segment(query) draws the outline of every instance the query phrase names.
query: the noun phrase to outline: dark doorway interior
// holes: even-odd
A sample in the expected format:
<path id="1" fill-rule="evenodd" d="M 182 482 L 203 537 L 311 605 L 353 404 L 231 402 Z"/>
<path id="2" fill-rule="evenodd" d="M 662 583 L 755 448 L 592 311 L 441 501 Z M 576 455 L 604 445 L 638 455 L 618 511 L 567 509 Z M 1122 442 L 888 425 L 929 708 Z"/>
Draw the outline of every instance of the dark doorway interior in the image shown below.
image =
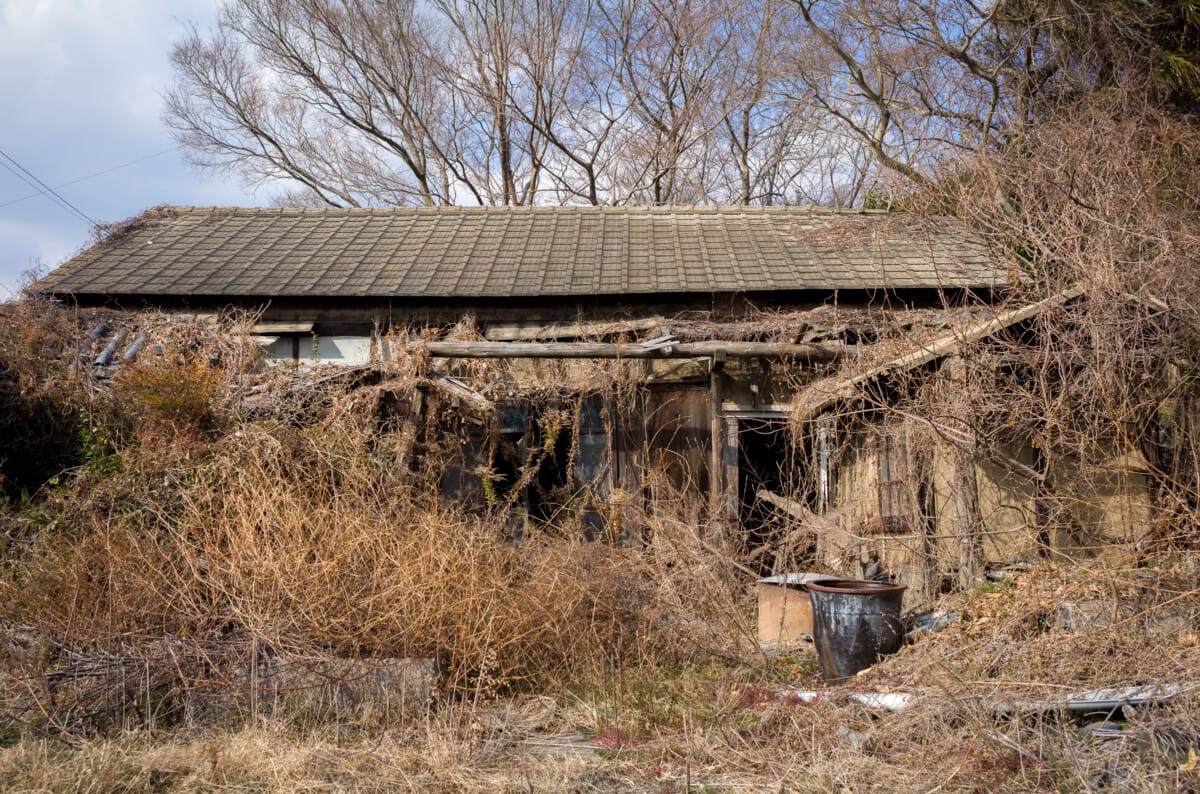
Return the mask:
<path id="1" fill-rule="evenodd" d="M 739 419 L 738 444 L 738 507 L 740 523 L 743 529 L 744 549 L 756 568 L 764 575 L 786 572 L 774 570 L 783 560 L 809 551 L 808 547 L 794 548 L 795 544 L 787 544 L 789 532 L 797 526 L 798 518 L 794 513 L 797 508 L 814 510 L 811 488 L 805 488 L 804 456 L 797 453 L 787 419 Z M 786 545 L 787 554 L 781 557 L 779 552 Z"/>

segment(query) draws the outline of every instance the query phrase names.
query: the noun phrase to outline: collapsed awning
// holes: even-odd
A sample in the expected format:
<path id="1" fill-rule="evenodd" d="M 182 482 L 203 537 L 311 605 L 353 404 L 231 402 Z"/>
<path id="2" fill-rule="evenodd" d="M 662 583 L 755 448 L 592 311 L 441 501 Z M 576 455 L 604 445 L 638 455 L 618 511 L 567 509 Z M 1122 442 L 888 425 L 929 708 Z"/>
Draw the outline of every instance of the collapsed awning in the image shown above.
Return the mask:
<path id="1" fill-rule="evenodd" d="M 910 351 L 876 365 L 864 372 L 850 377 L 821 382 L 810 387 L 798 401 L 796 419 L 812 419 L 833 406 L 860 394 L 864 386 L 889 374 L 909 371 L 957 352 L 963 345 L 978 341 L 1002 332 L 1049 309 L 1060 307 L 1085 294 L 1082 286 L 1076 285 L 1042 300 L 1001 313 L 991 318 L 960 328 L 953 329 Z"/>

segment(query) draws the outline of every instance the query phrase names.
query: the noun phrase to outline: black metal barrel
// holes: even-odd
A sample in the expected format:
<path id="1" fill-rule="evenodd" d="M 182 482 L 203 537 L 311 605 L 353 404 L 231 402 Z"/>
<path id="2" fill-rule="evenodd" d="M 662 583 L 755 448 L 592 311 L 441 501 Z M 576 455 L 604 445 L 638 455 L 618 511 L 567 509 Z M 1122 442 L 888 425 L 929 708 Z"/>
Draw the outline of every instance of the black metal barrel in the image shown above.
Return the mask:
<path id="1" fill-rule="evenodd" d="M 903 638 L 901 608 L 904 585 L 845 579 L 826 579 L 808 582 L 808 588 L 813 611 L 813 636 L 822 675 L 827 683 L 840 683 L 874 664 L 881 655 L 893 653 L 899 648 Z"/>

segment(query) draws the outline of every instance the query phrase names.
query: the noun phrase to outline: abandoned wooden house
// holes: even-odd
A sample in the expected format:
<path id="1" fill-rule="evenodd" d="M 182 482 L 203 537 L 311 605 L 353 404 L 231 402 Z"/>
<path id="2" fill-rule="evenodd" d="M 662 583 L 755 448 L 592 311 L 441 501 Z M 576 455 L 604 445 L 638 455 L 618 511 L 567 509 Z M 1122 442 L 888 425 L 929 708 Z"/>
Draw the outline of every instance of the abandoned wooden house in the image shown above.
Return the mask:
<path id="1" fill-rule="evenodd" d="M 888 409 L 892 375 L 938 368 L 950 383 L 959 344 L 1001 337 L 1077 295 L 1067 293 L 1018 309 L 997 310 L 1009 280 L 1001 254 L 953 220 L 920 220 L 881 212 L 759 207 L 658 208 L 210 209 L 153 208 L 55 270 L 36 286 L 62 301 L 218 317 L 237 310 L 256 312 L 254 331 L 270 355 L 283 362 L 379 366 L 419 350 L 433 374 L 465 397 L 457 405 L 470 439 L 444 489 L 465 500 L 504 497 L 523 521 L 577 520 L 590 535 L 629 535 L 666 500 L 705 525 L 737 530 L 760 571 L 779 572 L 805 551 L 819 566 L 858 575 L 889 573 L 928 593 L 944 580 L 1039 553 L 1135 538 L 1149 519 L 1146 484 L 1132 455 L 1114 453 L 1105 496 L 1074 508 L 1068 533 L 1048 534 L 1039 494 L 1039 463 L 1030 442 L 1016 437 L 999 458 L 965 455 L 954 437 L 920 451 L 910 447 L 911 422 Z M 546 450 L 529 472 L 530 450 Z"/>

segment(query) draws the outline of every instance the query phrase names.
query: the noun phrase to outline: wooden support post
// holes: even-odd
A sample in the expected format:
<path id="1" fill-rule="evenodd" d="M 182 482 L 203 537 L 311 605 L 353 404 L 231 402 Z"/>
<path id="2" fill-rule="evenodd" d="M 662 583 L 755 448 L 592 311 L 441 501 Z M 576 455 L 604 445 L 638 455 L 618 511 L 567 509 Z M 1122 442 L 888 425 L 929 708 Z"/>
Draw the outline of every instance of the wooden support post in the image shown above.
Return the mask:
<path id="1" fill-rule="evenodd" d="M 709 488 L 710 496 L 709 514 L 712 521 L 717 522 L 722 520 L 725 514 L 722 503 L 725 491 L 724 474 L 722 463 L 722 452 L 724 444 L 721 408 L 723 399 L 722 374 L 726 358 L 724 354 L 715 354 L 710 362 L 709 418 L 710 422 Z"/>
<path id="2" fill-rule="evenodd" d="M 723 506 L 725 513 L 725 518 L 733 525 L 737 525 L 740 518 L 739 491 L 739 420 L 730 416 L 724 419 L 725 434 L 722 458 L 722 463 L 724 486 Z"/>
<path id="3" fill-rule="evenodd" d="M 955 505 L 958 521 L 957 543 L 958 549 L 958 584 L 964 591 L 973 587 L 982 579 L 984 566 L 975 465 L 973 450 L 956 448 L 953 452 L 953 481 L 951 485 L 951 494 Z"/>
<path id="4" fill-rule="evenodd" d="M 919 572 L 919 582 L 914 589 L 916 594 L 928 601 L 932 601 L 940 589 L 940 576 L 938 566 L 938 551 L 936 509 L 936 496 L 934 484 L 935 470 L 934 453 L 931 448 L 911 451 L 917 456 L 914 467 L 920 475 L 916 487 L 916 504 L 917 530 L 919 534 L 919 562 L 915 567 Z"/>
<path id="5" fill-rule="evenodd" d="M 961 413 L 957 418 L 964 429 L 961 440 L 951 446 L 951 480 L 949 484 L 950 496 L 955 508 L 957 523 L 956 539 L 958 554 L 958 586 L 965 590 L 973 588 L 984 576 L 984 554 L 982 540 L 983 524 L 979 509 L 976 461 L 976 439 L 970 424 L 970 417 Z M 952 356 L 941 368 L 950 389 L 965 388 L 965 367 L 960 357 Z"/>

